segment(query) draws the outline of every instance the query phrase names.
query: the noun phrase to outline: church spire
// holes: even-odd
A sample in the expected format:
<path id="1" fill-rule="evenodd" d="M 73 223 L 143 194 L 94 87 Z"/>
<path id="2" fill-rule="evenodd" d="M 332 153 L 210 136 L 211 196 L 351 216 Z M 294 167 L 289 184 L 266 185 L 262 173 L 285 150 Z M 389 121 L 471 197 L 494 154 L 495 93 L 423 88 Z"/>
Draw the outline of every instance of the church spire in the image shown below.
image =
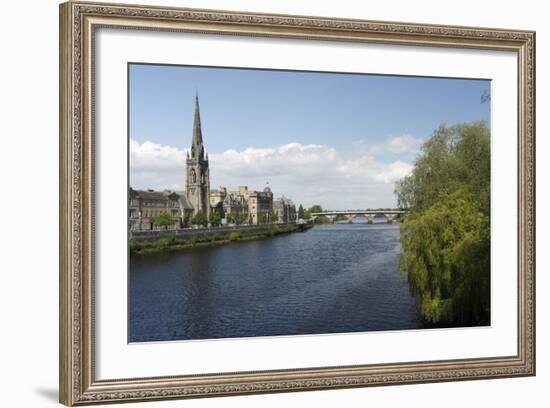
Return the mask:
<path id="1" fill-rule="evenodd" d="M 198 96 L 198 91 L 195 98 L 195 109 L 193 129 L 192 145 L 195 149 L 195 150 L 199 155 L 200 158 L 202 156 L 201 152 L 203 151 L 203 146 L 202 133 L 200 115 L 199 101 Z"/>

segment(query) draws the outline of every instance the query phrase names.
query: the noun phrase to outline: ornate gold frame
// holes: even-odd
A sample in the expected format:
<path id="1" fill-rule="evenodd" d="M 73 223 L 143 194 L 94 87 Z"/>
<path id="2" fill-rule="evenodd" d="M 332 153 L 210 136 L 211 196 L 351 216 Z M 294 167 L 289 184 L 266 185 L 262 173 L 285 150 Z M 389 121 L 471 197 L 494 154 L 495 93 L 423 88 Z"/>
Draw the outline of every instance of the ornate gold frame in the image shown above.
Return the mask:
<path id="1" fill-rule="evenodd" d="M 68 405 L 306 390 L 535 375 L 535 32 L 524 31 L 294 16 L 257 14 L 222 11 L 76 2 L 60 4 L 60 305 L 60 402 Z M 94 374 L 94 224 L 94 186 L 93 61 L 94 29 L 103 26 L 139 29 L 346 41 L 358 41 L 405 45 L 421 45 L 514 51 L 517 55 L 518 74 L 518 347 L 516 355 L 490 358 L 317 368 L 186 376 L 103 380 L 96 380 Z"/>

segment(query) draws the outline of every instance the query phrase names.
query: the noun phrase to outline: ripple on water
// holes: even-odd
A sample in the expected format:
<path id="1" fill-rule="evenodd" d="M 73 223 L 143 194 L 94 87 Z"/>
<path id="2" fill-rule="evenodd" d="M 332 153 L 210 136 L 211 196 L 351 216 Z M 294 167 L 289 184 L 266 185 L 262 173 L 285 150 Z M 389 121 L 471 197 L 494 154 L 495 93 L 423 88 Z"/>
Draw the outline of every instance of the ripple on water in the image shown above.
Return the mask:
<path id="1" fill-rule="evenodd" d="M 399 224 L 336 224 L 316 227 L 308 232 L 183 252 L 130 257 L 129 310 L 129 341 L 153 341 L 307 334 L 358 332 L 374 330 L 398 330 L 420 328 L 417 299 L 410 295 L 406 280 L 401 278 L 397 266 L 400 248 L 399 241 Z"/>

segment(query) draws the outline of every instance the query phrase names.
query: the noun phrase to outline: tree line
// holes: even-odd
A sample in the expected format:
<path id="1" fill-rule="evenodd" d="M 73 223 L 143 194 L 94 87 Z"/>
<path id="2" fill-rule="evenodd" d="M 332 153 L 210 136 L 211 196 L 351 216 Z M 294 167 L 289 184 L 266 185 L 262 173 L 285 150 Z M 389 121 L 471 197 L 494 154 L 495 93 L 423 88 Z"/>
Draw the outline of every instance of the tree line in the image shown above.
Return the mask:
<path id="1" fill-rule="evenodd" d="M 484 121 L 457 125 L 450 127 L 440 126 L 423 145 L 421 154 L 415 163 L 411 174 L 397 182 L 395 188 L 399 207 L 410 210 L 404 219 L 400 234 L 402 252 L 399 265 L 401 272 L 407 276 L 411 292 L 419 295 L 421 315 L 427 324 L 440 327 L 459 325 L 467 326 L 489 324 L 490 317 L 490 131 Z"/>
<path id="2" fill-rule="evenodd" d="M 179 225 L 182 227 L 188 227 L 192 225 L 205 227 L 209 225 L 214 226 L 220 226 L 222 223 L 222 216 L 219 210 L 216 209 L 211 211 L 208 216 L 200 209 L 194 216 L 186 215 Z M 168 213 L 163 211 L 154 218 L 154 225 L 163 228 L 167 228 L 173 224 L 173 220 Z M 236 215 L 228 214 L 226 216 L 226 222 L 232 224 L 240 225 L 248 223 L 248 218 L 243 214 Z M 263 224 L 270 222 L 271 223 L 275 223 L 279 221 L 279 216 L 276 212 L 272 211 L 269 215 L 259 214 L 258 219 L 258 223 Z"/>

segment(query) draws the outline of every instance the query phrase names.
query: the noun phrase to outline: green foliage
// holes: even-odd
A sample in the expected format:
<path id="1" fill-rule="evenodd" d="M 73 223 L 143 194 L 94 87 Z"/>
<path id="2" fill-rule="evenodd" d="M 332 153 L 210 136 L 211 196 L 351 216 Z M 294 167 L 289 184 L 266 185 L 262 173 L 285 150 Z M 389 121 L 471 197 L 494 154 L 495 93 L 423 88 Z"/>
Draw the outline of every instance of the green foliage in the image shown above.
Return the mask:
<path id="1" fill-rule="evenodd" d="M 298 219 L 303 219 L 305 214 L 304 208 L 303 208 L 302 204 L 300 204 L 298 210 Z"/>
<path id="2" fill-rule="evenodd" d="M 241 234 L 235 230 L 228 235 L 228 240 L 231 241 L 235 241 L 240 239 L 241 238 Z"/>
<path id="3" fill-rule="evenodd" d="M 208 221 L 204 213 L 200 210 L 199 210 L 191 220 L 191 224 L 194 225 L 206 226 L 208 225 Z"/>
<path id="4" fill-rule="evenodd" d="M 278 214 L 276 212 L 272 212 L 270 216 L 270 221 L 271 223 L 275 223 L 278 222 L 279 218 Z"/>
<path id="5" fill-rule="evenodd" d="M 190 225 L 191 218 L 188 214 L 184 216 L 182 223 L 182 227 L 185 228 L 189 227 Z"/>
<path id="6" fill-rule="evenodd" d="M 293 232 L 298 230 L 297 225 L 286 225 L 277 224 L 273 225 L 269 225 L 256 231 L 243 230 L 231 231 L 229 232 L 222 230 L 210 233 L 199 230 L 193 231 L 185 240 L 181 237 L 171 235 L 167 237 L 158 238 L 152 241 L 146 240 L 138 240 L 130 239 L 129 243 L 130 251 L 135 254 L 161 252 L 169 250 L 178 250 L 205 245 L 216 245 L 230 241 L 230 242 L 243 240 L 262 239 L 280 234 Z"/>
<path id="7" fill-rule="evenodd" d="M 313 213 L 322 212 L 323 210 L 321 206 L 316 204 L 317 205 L 314 205 L 305 211 L 305 213 L 303 219 L 307 219 L 306 220 L 311 218 L 311 214 Z"/>
<path id="8" fill-rule="evenodd" d="M 436 325 L 460 324 L 465 325 L 488 324 L 490 312 L 490 132 L 484 123 L 456 125 L 450 128 L 440 127 L 422 147 L 423 154 L 419 157 L 410 176 L 405 177 L 396 184 L 396 191 L 399 207 L 412 209 L 404 218 L 401 230 L 402 255 L 400 261 L 400 270 L 407 275 L 411 291 L 420 295 L 422 315 L 427 322 Z"/>
<path id="9" fill-rule="evenodd" d="M 318 216 L 315 220 L 315 223 L 318 224 L 322 224 L 329 223 L 329 218 L 323 215 L 322 216 Z"/>
<path id="10" fill-rule="evenodd" d="M 219 212 L 217 211 L 212 211 L 209 215 L 209 221 L 212 226 L 219 226 L 221 223 L 221 216 Z"/>
<path id="11" fill-rule="evenodd" d="M 409 284 L 412 292 L 420 294 L 423 317 L 430 323 L 455 323 L 466 324 L 487 322 L 489 315 L 490 244 L 489 229 L 489 217 L 481 212 L 472 195 L 464 191 L 457 191 L 423 212 L 411 212 L 402 227 L 401 238 L 403 254 L 400 260 L 402 270 L 407 271 Z"/>
<path id="12" fill-rule="evenodd" d="M 171 240 L 168 238 L 161 238 L 157 240 L 153 244 L 155 248 L 160 249 L 166 248 L 171 244 Z"/>
<path id="13" fill-rule="evenodd" d="M 416 161 L 412 174 L 402 179 L 396 183 L 395 190 L 400 208 L 413 208 L 419 210 L 427 209 L 442 197 L 455 191 L 462 190 L 469 192 L 475 197 L 484 212 L 489 212 L 490 204 L 490 132 L 483 121 L 470 124 L 463 124 L 450 127 L 440 127 L 422 147 L 423 154 Z"/>
<path id="14" fill-rule="evenodd" d="M 162 212 L 154 218 L 154 225 L 156 226 L 165 227 L 165 228 L 173 224 L 173 222 L 171 218 L 168 213 L 164 212 Z"/>
<path id="15" fill-rule="evenodd" d="M 244 215 L 246 214 L 240 214 L 237 221 L 239 225 L 246 223 L 247 219 L 248 218 Z"/>
<path id="16" fill-rule="evenodd" d="M 309 208 L 308 212 L 311 213 L 313 213 L 322 212 L 323 210 L 321 206 L 316 204 Z"/>

